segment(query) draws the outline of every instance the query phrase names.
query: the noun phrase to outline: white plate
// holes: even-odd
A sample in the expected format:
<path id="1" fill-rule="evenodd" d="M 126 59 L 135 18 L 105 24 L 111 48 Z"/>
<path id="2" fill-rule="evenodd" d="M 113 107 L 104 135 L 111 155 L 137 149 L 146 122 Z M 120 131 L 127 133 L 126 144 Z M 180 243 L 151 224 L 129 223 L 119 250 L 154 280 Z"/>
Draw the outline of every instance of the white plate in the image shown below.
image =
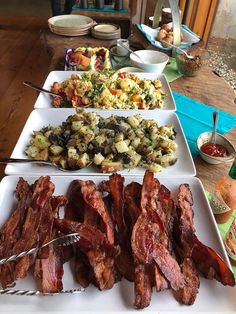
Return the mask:
<path id="1" fill-rule="evenodd" d="M 164 101 L 164 108 L 162 109 L 153 109 L 156 110 L 168 110 L 175 111 L 176 107 L 174 99 L 168 82 L 163 74 L 159 75 L 157 75 L 154 73 L 133 73 L 136 75 L 141 78 L 145 79 L 149 79 L 153 80 L 158 79 L 160 80 L 162 84 L 162 88 L 166 94 Z M 53 71 L 51 72 L 50 72 L 43 86 L 44 89 L 50 90 L 54 82 L 61 82 L 71 77 L 71 74 L 82 74 L 86 72 L 80 71 Z M 53 108 L 51 98 L 48 94 L 44 93 L 40 93 L 38 97 L 34 106 L 34 108 Z"/>
<path id="2" fill-rule="evenodd" d="M 138 113 L 145 119 L 154 119 L 158 121 L 159 125 L 173 124 L 177 135 L 175 140 L 178 145 L 178 148 L 175 154 L 178 160 L 174 165 L 164 168 L 162 172 L 159 173 L 159 176 L 193 176 L 197 173 L 183 132 L 179 121 L 176 114 L 174 112 L 166 111 L 151 111 L 121 110 L 123 111 L 115 110 L 97 110 L 96 112 L 103 117 L 108 117 L 112 115 L 131 116 Z M 24 152 L 31 139 L 33 132 L 41 129 L 41 128 L 49 125 L 56 126 L 60 125 L 70 115 L 75 114 L 75 109 L 35 109 L 30 115 L 24 127 L 16 145 L 11 156 L 13 158 L 27 158 Z M 27 173 L 40 175 L 41 174 L 62 175 L 62 171 L 50 166 L 41 166 L 34 164 L 8 164 L 5 170 L 5 174 L 25 174 Z M 78 171 L 63 172 L 63 175 L 75 175 L 79 173 L 86 174 L 101 175 L 98 169 L 91 166 Z M 121 173 L 125 175 L 143 174 L 145 170 L 142 167 L 129 170 L 123 170 Z M 87 109 L 87 111 L 94 111 L 94 109 Z"/>
<path id="3" fill-rule="evenodd" d="M 58 16 L 55 16 L 48 19 L 48 23 L 56 28 L 60 29 L 61 27 L 64 28 L 71 28 L 69 29 L 81 28 L 86 27 L 87 25 L 91 25 L 93 24 L 93 20 L 89 17 L 80 15 L 62 15 Z"/>
<path id="4" fill-rule="evenodd" d="M 126 313 L 139 313 L 133 308 L 134 296 L 134 284 L 123 279 L 110 290 L 101 292 L 91 285 L 84 293 L 77 295 L 63 295 L 43 297 L 35 296 L 12 296 L 0 295 L 0 313 L 31 313 L 35 312 L 39 313 L 84 313 L 88 314 L 103 313 L 111 314 Z M 225 287 L 215 280 L 206 280 L 200 276 L 200 289 L 195 302 L 192 306 L 180 305 L 174 298 L 170 290 L 158 293 L 153 289 L 152 301 L 149 307 L 145 309 L 145 313 L 151 314 L 164 313 L 178 313 L 182 312 L 187 313 L 204 313 L 208 312 L 235 313 L 236 305 L 236 288 Z M 183 178 L 180 180 L 176 178 L 163 178 L 159 181 L 166 185 L 175 196 L 180 183 L 189 183 L 192 191 L 194 203 L 193 207 L 194 211 L 194 223 L 199 240 L 219 253 L 224 260 L 229 264 L 227 256 L 214 219 L 201 184 L 197 178 Z M 4 178 L 0 185 L 0 206 L 1 210 L 0 221 L 1 226 L 5 222 L 9 215 L 15 202 L 14 197 L 14 192 L 18 177 L 10 176 Z M 74 179 L 78 179 L 78 177 L 51 177 L 52 182 L 55 184 L 56 188 L 54 195 L 65 194 L 68 188 L 69 183 Z M 75 288 L 79 286 L 74 282 L 69 266 L 69 262 L 64 266 L 65 272 L 63 279 L 64 289 Z M 15 289 L 36 289 L 32 278 L 29 275 L 27 278 L 17 281 Z M 82 177 L 83 180 L 93 180 L 97 184 L 106 177 L 93 177 Z M 131 181 L 142 182 L 142 177 L 128 177 L 125 181 L 126 185 Z M 30 183 L 32 183 L 38 178 L 34 177 L 24 177 Z"/>

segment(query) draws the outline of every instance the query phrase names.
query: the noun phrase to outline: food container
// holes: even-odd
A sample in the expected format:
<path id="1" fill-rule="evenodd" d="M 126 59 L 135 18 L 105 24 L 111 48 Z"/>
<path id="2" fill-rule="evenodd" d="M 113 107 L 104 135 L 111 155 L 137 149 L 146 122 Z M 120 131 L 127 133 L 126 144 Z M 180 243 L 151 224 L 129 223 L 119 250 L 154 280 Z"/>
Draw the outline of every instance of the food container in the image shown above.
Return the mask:
<path id="1" fill-rule="evenodd" d="M 224 239 L 224 243 L 226 248 L 226 250 L 231 262 L 235 267 L 236 265 L 236 219 L 234 219 Z"/>
<path id="2" fill-rule="evenodd" d="M 80 47 L 75 49 L 73 48 L 69 48 L 66 50 L 65 57 L 65 64 L 64 68 L 66 71 L 71 70 L 73 71 L 80 70 L 84 71 L 93 70 L 99 71 L 107 69 L 111 69 L 112 67 L 111 59 L 109 50 L 106 48 L 102 47 L 90 48 Z"/>
<path id="3" fill-rule="evenodd" d="M 211 142 L 212 136 L 212 132 L 205 132 L 201 134 L 200 134 L 197 140 L 197 147 L 200 155 L 202 159 L 208 163 L 213 164 L 218 164 L 226 162 L 229 162 L 233 160 L 236 152 L 234 147 L 228 139 L 222 135 L 217 133 L 216 134 L 216 143 L 221 145 L 225 147 L 228 151 L 228 156 L 226 157 L 219 157 L 211 156 L 201 151 L 201 146 L 205 144 L 206 143 Z"/>
<path id="4" fill-rule="evenodd" d="M 194 59 L 190 59 L 183 53 L 179 53 L 176 57 L 177 68 L 179 73 L 185 76 L 192 77 L 196 76 L 198 73 L 202 65 L 202 60 L 200 56 L 196 56 Z"/>
<path id="5" fill-rule="evenodd" d="M 144 70 L 144 72 L 152 72 L 157 74 L 161 74 L 163 71 L 169 59 L 169 58 L 165 53 L 154 50 L 138 50 L 134 52 L 136 53 L 131 53 L 130 56 L 132 63 L 135 67 L 138 67 Z M 141 59 L 141 60 L 136 56 L 138 55 Z M 142 60 L 143 62 L 140 61 Z"/>

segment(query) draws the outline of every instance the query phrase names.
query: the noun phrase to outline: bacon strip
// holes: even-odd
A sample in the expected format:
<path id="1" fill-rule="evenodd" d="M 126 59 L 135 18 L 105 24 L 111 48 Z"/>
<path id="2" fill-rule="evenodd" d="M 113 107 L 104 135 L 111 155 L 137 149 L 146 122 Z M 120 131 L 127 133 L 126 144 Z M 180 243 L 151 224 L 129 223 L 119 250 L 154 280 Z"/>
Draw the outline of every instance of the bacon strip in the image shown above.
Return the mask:
<path id="1" fill-rule="evenodd" d="M 105 250 L 111 254 L 111 256 L 115 256 L 119 251 L 118 248 L 108 242 L 106 235 L 96 228 L 90 225 L 86 225 L 82 223 L 63 219 L 55 219 L 54 222 L 55 227 L 59 230 L 66 234 L 71 233 L 80 233 L 80 240 L 77 242 L 79 246 L 86 250 L 97 249 L 101 248 Z"/>
<path id="2" fill-rule="evenodd" d="M 78 221 L 79 222 L 83 222 L 84 220 L 84 212 L 85 202 L 82 195 L 81 190 L 80 181 L 78 180 L 73 180 L 70 185 L 68 191 L 67 195 L 68 201 L 67 205 L 66 205 L 64 218 L 70 220 Z"/>
<path id="3" fill-rule="evenodd" d="M 54 184 L 50 181 L 50 177 L 46 176 L 39 178 L 35 185 L 33 193 L 31 205 L 27 210 L 26 217 L 22 228 L 22 232 L 20 238 L 14 246 L 14 252 L 17 253 L 30 249 L 38 245 L 38 231 L 41 219 L 42 212 L 46 210 L 49 205 L 51 197 L 54 191 Z M 31 256 L 25 256 L 17 261 L 16 264 L 14 274 L 14 279 L 25 277 L 29 268 L 32 264 L 35 259 Z"/>
<path id="4" fill-rule="evenodd" d="M 184 277 L 184 286 L 183 288 L 178 290 L 179 291 L 174 291 L 174 295 L 177 300 L 182 303 L 187 305 L 191 305 L 194 303 L 197 296 L 200 284 L 200 282 L 196 267 L 192 260 L 193 259 L 187 258 L 186 257 L 181 265 L 181 269 Z"/>
<path id="5" fill-rule="evenodd" d="M 81 192 L 83 196 L 86 203 L 94 210 L 95 210 L 102 219 L 105 225 L 107 238 L 110 243 L 110 244 L 114 244 L 114 237 L 113 224 L 110 216 L 106 209 L 102 196 L 100 192 L 96 187 L 96 185 L 91 181 L 79 181 L 80 183 L 81 188 Z"/>
<path id="6" fill-rule="evenodd" d="M 142 189 L 141 202 L 141 209 L 143 213 L 155 210 L 157 209 L 157 205 L 159 186 L 159 181 L 154 179 L 154 176 L 152 172 L 146 171 L 144 176 Z"/>
<path id="7" fill-rule="evenodd" d="M 178 202 L 179 227 L 180 237 L 181 244 L 183 248 L 185 257 L 191 257 L 191 255 L 194 243 L 194 236 L 195 230 L 193 222 L 193 212 L 192 208 L 193 202 L 192 195 L 188 184 L 181 184 L 179 188 L 179 191 L 177 196 Z"/>
<path id="8" fill-rule="evenodd" d="M 150 305 L 152 293 L 152 282 L 150 278 L 148 267 L 147 265 L 143 264 L 136 260 L 135 265 L 135 299 L 134 306 L 139 309 L 142 309 Z"/>
<path id="9" fill-rule="evenodd" d="M 17 185 L 16 189 L 16 193 L 18 202 L 16 209 L 7 221 L 0 231 L 0 258 L 4 258 L 8 256 L 13 255 L 13 248 L 15 244 L 19 239 L 21 232 L 21 230 L 25 215 L 25 212 L 28 206 L 28 203 L 31 197 L 31 189 L 28 183 L 22 178 L 20 178 Z M 10 262 L 0 266 L 0 281 L 3 288 L 10 287 L 14 285 L 14 268 L 15 262 Z"/>
<path id="10" fill-rule="evenodd" d="M 117 225 L 119 234 L 121 238 L 125 238 L 126 232 L 126 228 L 123 215 L 124 199 L 124 177 L 118 174 L 112 174 L 109 178 L 108 182 L 107 182 L 109 186 L 109 191 L 112 197 L 113 201 L 113 205 L 112 207 L 113 211 L 113 216 L 114 220 Z"/>
<path id="11" fill-rule="evenodd" d="M 52 293 L 61 291 L 63 287 L 62 280 L 63 272 L 63 263 L 67 261 L 72 255 L 72 253 L 69 247 L 64 248 L 48 246 L 39 251 L 37 256 L 34 267 L 34 276 L 37 282 L 38 290 L 45 293 Z M 57 232 L 53 228 L 53 224 L 54 218 L 58 216 L 59 210 L 60 207 L 66 204 L 67 199 L 63 196 L 57 196 L 50 199 L 50 206 L 48 206 L 46 211 L 42 214 L 41 223 L 39 229 L 39 246 L 47 242 L 54 238 L 59 236 Z"/>
<path id="12" fill-rule="evenodd" d="M 213 279 L 214 278 L 220 282 L 224 285 L 235 286 L 235 280 L 233 272 L 231 271 L 227 265 L 217 253 L 211 248 L 206 246 L 202 243 L 200 242 L 196 236 L 194 236 L 194 246 L 192 254 L 192 257 L 195 262 L 198 269 L 205 277 L 209 279 Z"/>
<path id="13" fill-rule="evenodd" d="M 153 212 L 152 214 L 146 215 L 144 214 L 140 215 L 133 229 L 132 237 L 131 242 L 133 252 L 140 262 L 149 264 L 153 261 L 157 264 L 163 274 L 170 283 L 171 287 L 175 290 L 177 290 L 183 287 L 184 283 L 183 277 L 181 273 L 179 265 L 166 248 L 160 241 L 163 226 L 160 227 L 160 219 L 157 213 Z"/>
<path id="14" fill-rule="evenodd" d="M 49 253 L 48 258 L 36 259 L 34 267 L 34 276 L 36 280 L 39 291 L 46 293 L 55 293 L 61 291 L 63 288 L 62 279 L 64 271 L 63 270 L 63 261 L 61 253 L 61 248 L 58 247 L 54 248 L 53 246 L 49 248 Z M 54 231 L 54 237 L 59 236 Z"/>

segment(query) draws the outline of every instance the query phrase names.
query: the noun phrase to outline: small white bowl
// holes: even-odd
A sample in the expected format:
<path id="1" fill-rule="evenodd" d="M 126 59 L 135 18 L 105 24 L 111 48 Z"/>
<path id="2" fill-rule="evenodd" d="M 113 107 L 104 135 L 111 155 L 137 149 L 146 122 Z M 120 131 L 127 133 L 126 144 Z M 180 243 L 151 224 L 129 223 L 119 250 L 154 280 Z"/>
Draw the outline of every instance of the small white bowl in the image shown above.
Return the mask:
<path id="1" fill-rule="evenodd" d="M 197 140 L 197 147 L 199 151 L 199 153 L 202 159 L 211 164 L 218 164 L 226 162 L 229 162 L 233 160 L 236 153 L 235 149 L 231 142 L 227 139 L 223 135 L 216 133 L 216 143 L 222 145 L 228 150 L 229 154 L 227 157 L 217 157 L 208 155 L 201 151 L 201 146 L 206 143 L 211 141 L 212 136 L 212 132 L 205 132 L 201 134 L 200 134 Z"/>
<path id="2" fill-rule="evenodd" d="M 163 71 L 169 59 L 169 58 L 165 53 L 154 50 L 139 50 L 134 52 L 136 53 L 132 53 L 130 54 L 130 58 L 134 66 L 138 67 L 144 70 L 144 72 L 153 72 L 157 74 L 161 74 Z M 143 62 L 143 64 L 140 60 L 135 54 L 139 55 Z"/>
<path id="3" fill-rule="evenodd" d="M 125 67 L 120 69 L 119 68 L 119 72 L 133 72 L 134 73 L 135 72 L 140 73 L 144 72 L 144 70 L 140 68 L 132 67 Z"/>

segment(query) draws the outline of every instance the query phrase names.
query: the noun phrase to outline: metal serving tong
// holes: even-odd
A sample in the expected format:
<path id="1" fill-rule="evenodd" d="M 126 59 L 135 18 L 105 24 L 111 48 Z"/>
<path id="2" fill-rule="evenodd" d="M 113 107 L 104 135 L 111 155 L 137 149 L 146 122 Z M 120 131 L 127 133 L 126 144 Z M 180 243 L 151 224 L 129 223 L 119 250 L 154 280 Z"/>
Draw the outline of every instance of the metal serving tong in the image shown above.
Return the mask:
<path id="1" fill-rule="evenodd" d="M 11 256 L 0 260 L 0 265 L 4 264 L 8 262 L 13 261 L 19 258 L 21 258 L 25 256 L 37 253 L 40 249 L 49 245 L 52 244 L 59 246 L 66 246 L 70 245 L 79 241 L 80 237 L 79 233 L 74 233 L 56 238 L 46 243 L 39 247 L 33 248 Z M 30 290 L 26 290 L 4 289 L 0 289 L 0 294 L 13 295 L 23 295 L 27 296 L 40 295 L 48 295 L 67 294 L 82 293 L 85 289 L 81 287 L 80 288 L 67 290 L 62 291 L 54 293 L 45 293 L 38 291 Z"/>

